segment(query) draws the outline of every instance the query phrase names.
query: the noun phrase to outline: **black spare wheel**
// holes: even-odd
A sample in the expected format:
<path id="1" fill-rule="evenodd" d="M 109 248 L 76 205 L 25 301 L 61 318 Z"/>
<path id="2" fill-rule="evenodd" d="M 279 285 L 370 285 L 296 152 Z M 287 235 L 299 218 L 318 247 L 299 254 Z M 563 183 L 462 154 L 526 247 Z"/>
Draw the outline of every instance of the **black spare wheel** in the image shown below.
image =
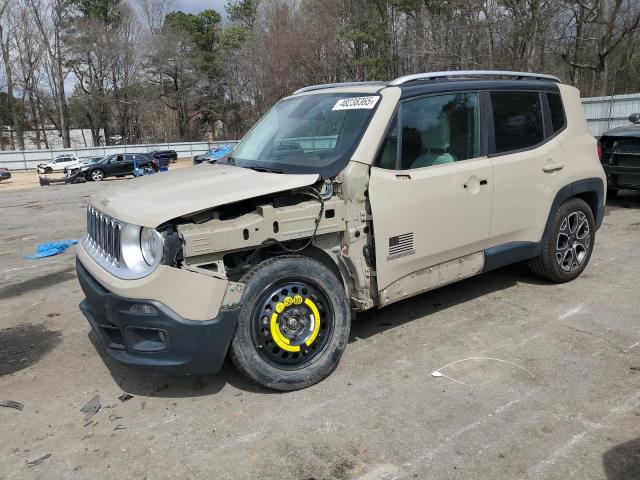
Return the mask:
<path id="1" fill-rule="evenodd" d="M 324 379 L 335 369 L 348 341 L 350 325 L 350 313 L 349 304 L 342 283 L 331 270 L 315 260 L 304 256 L 281 256 L 264 261 L 248 272 L 242 280 L 246 285 L 243 295 L 238 327 L 232 343 L 231 356 L 235 364 L 241 371 L 260 384 L 278 390 L 293 390 L 308 387 Z"/>

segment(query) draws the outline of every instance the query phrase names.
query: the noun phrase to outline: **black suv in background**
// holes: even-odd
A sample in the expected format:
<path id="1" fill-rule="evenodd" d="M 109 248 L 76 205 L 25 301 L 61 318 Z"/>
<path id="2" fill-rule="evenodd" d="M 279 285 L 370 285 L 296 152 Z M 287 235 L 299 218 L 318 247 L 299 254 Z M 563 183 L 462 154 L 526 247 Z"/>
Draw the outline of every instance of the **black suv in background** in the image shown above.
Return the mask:
<path id="1" fill-rule="evenodd" d="M 176 151 L 172 150 L 158 150 L 150 153 L 152 157 L 162 162 L 163 161 L 174 163 L 177 161 L 178 156 Z M 163 162 L 160 166 L 166 166 Z"/>
<path id="2" fill-rule="evenodd" d="M 128 175 L 134 175 L 134 160 L 137 167 L 142 167 L 148 165 L 157 171 L 158 169 L 159 160 L 147 154 L 137 153 L 133 154 L 117 154 L 108 156 L 92 164 L 80 168 L 80 172 L 87 180 L 100 181 L 108 177 L 120 177 Z"/>
<path id="3" fill-rule="evenodd" d="M 620 189 L 640 190 L 640 113 L 634 113 L 629 118 L 631 125 L 615 128 L 604 133 L 599 140 L 599 151 L 603 167 L 607 176 L 608 190 L 608 197 L 614 197 Z"/>

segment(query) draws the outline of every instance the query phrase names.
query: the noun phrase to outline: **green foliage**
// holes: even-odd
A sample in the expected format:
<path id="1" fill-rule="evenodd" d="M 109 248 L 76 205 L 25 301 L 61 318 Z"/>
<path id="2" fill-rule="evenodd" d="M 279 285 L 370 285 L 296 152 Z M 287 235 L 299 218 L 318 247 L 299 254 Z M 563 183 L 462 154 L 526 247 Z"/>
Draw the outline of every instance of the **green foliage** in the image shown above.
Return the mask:
<path id="1" fill-rule="evenodd" d="M 166 17 L 163 28 L 172 30 L 177 33 L 187 36 L 197 47 L 201 51 L 213 50 L 216 46 L 221 17 L 215 10 L 206 10 L 196 15 L 189 14 L 179 11 L 169 13 Z"/>
<path id="2" fill-rule="evenodd" d="M 8 94 L 5 92 L 0 92 L 0 127 L 8 126 L 12 123 L 10 118 L 9 109 Z"/>
<path id="3" fill-rule="evenodd" d="M 229 17 L 232 22 L 238 22 L 242 23 L 249 28 L 253 28 L 257 14 L 257 8 L 258 4 L 257 0 L 232 0 L 227 3 L 225 8 Z"/>
<path id="4" fill-rule="evenodd" d="M 232 50 L 241 48 L 247 40 L 249 33 L 247 28 L 246 28 L 233 25 L 229 26 L 223 31 L 221 39 L 221 46 L 223 50 Z"/>
<path id="5" fill-rule="evenodd" d="M 107 26 L 118 25 L 122 19 L 122 0 L 73 0 L 73 1 L 81 16 L 85 18 L 91 18 L 100 20 Z"/>

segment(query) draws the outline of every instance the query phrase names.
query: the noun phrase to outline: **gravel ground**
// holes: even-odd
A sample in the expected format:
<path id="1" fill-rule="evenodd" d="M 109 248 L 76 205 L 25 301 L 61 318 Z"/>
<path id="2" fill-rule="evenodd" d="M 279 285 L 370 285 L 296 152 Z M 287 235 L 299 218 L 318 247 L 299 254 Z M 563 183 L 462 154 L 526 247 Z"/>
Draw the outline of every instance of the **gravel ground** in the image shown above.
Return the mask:
<path id="1" fill-rule="evenodd" d="M 383 480 L 412 478 L 431 479 L 640 479 L 640 193 L 626 193 L 610 203 L 589 267 L 576 282 L 556 286 L 535 279 L 521 266 L 509 267 L 410 299 L 381 310 L 360 315 L 353 323 L 351 341 L 337 370 L 324 382 L 303 391 L 282 394 L 267 391 L 245 380 L 229 364 L 216 376 L 175 377 L 138 371 L 115 364 L 103 356 L 77 306 L 82 297 L 75 275 L 73 253 L 37 261 L 21 259 L 43 241 L 80 238 L 84 227 L 84 207 L 88 196 L 122 182 L 0 190 L 0 401 L 12 400 L 24 404 L 23 411 L 0 406 L 0 478 L 87 478 L 340 479 Z M 93 415 L 80 409 L 98 395 L 101 408 Z M 498 358 L 523 367 L 493 360 L 468 360 L 443 369 L 444 364 L 471 357 Z M 430 376 L 438 368 L 450 378 Z M 125 392 L 134 397 L 124 402 L 117 398 Z"/>

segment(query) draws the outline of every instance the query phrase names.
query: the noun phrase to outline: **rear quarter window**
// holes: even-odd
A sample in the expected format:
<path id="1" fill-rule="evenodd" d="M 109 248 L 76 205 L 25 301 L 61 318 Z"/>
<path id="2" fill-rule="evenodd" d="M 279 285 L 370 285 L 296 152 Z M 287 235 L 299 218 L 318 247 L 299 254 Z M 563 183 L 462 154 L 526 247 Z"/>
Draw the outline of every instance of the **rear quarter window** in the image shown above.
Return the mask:
<path id="1" fill-rule="evenodd" d="M 501 92 L 490 92 L 493 112 L 495 139 L 495 153 L 499 154 L 531 148 L 541 143 L 544 139 L 544 133 L 542 109 L 539 92 L 532 92 L 505 91 Z"/>
<path id="2" fill-rule="evenodd" d="M 562 100 L 560 94 L 556 93 L 547 93 L 547 100 L 549 107 L 553 131 L 555 134 L 564 128 L 566 124 L 566 120 Z"/>

